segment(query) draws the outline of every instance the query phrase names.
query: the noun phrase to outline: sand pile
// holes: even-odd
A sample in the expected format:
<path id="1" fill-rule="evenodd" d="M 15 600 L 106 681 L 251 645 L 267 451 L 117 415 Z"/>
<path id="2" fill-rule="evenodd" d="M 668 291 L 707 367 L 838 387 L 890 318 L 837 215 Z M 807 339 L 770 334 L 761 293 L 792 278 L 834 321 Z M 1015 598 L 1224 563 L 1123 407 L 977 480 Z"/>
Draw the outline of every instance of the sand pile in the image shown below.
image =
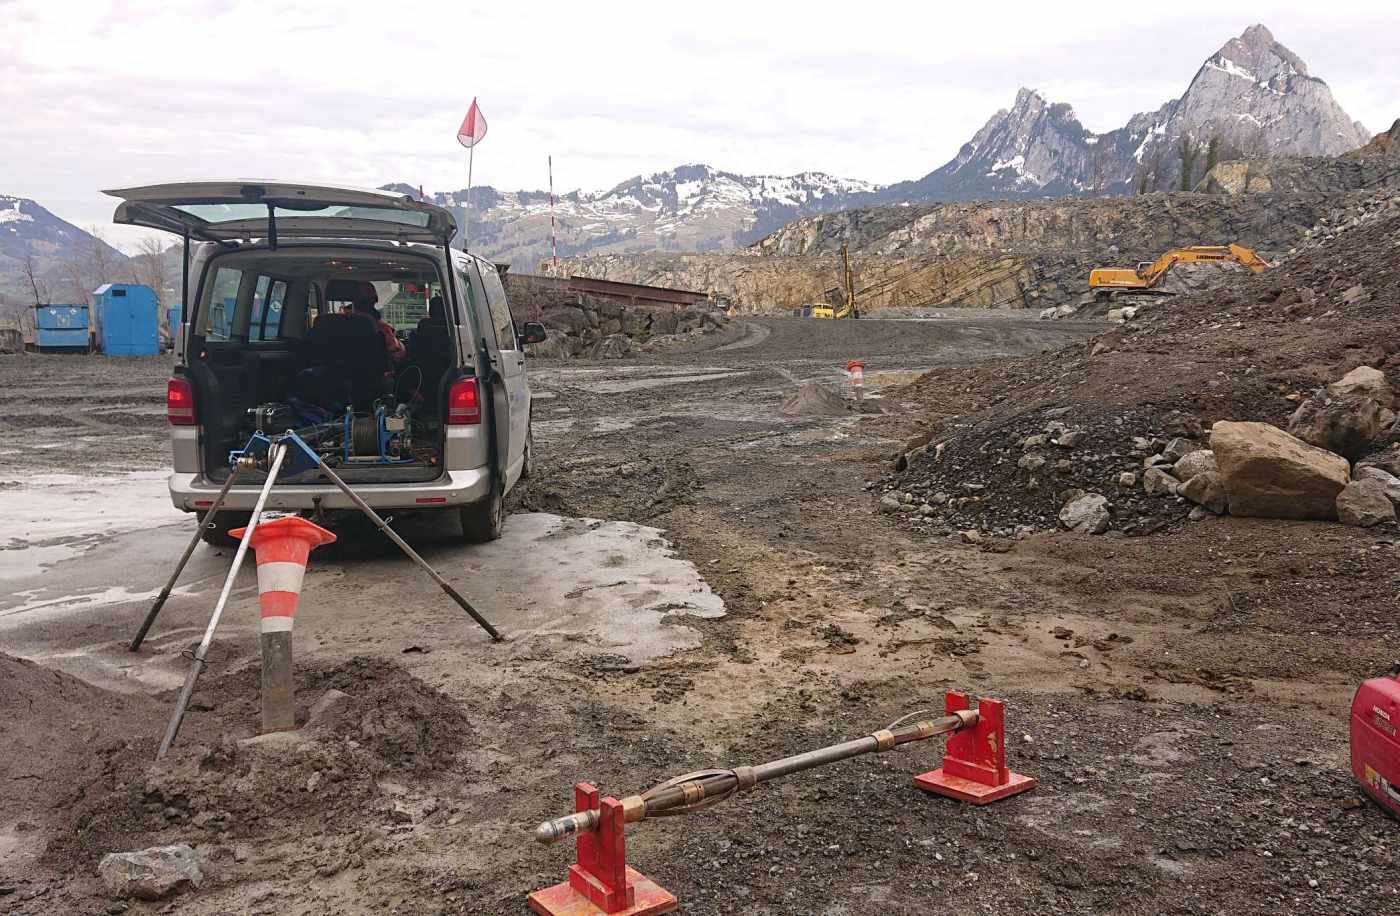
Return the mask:
<path id="1" fill-rule="evenodd" d="M 799 391 L 783 402 L 780 408 L 781 413 L 788 416 L 840 416 L 852 412 L 853 406 L 828 386 L 816 380 L 810 380 L 802 384 Z"/>

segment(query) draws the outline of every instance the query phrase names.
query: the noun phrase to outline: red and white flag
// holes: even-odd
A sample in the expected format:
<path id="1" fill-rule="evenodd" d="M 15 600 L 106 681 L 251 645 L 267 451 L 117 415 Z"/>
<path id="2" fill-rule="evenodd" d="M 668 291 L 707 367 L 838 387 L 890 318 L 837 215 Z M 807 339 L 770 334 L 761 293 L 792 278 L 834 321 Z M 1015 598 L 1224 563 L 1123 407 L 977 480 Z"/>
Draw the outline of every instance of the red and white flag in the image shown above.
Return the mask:
<path id="1" fill-rule="evenodd" d="M 487 133 L 487 123 L 480 110 L 476 99 L 474 97 L 469 110 L 461 124 L 457 133 L 457 138 L 460 144 L 469 149 L 481 141 Z"/>

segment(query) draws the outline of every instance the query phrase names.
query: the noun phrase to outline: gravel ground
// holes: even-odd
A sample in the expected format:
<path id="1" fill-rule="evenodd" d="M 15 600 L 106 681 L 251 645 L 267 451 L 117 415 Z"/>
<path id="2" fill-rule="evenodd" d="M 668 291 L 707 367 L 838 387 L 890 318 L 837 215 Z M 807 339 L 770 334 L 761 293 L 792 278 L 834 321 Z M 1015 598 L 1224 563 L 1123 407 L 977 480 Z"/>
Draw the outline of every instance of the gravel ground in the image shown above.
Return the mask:
<path id="1" fill-rule="evenodd" d="M 619 797 L 699 766 L 752 763 L 866 733 L 912 711 L 937 706 L 948 687 L 1007 699 L 1011 767 L 1041 780 L 1034 792 L 981 809 L 921 795 L 909 777 L 937 765 L 938 741 L 785 779 L 702 814 L 630 828 L 628 858 L 698 914 L 921 914 L 953 907 L 987 913 L 1377 913 L 1397 910 L 1395 825 L 1359 799 L 1346 769 L 1346 706 L 1355 682 L 1397 645 L 1393 635 L 1357 634 L 1318 594 L 1346 580 L 1350 596 L 1393 594 L 1394 545 L 1338 529 L 1227 519 L 1116 542 L 1045 533 L 995 553 L 900 525 L 869 492 L 905 444 L 985 390 L 902 388 L 921 370 L 987 360 L 979 385 L 1020 370 L 1010 361 L 1085 339 L 1102 324 L 1030 322 L 1018 315 L 922 322 L 741 320 L 701 351 L 616 362 L 535 364 L 537 473 L 512 499 L 517 507 L 658 525 L 726 601 L 727 617 L 701 623 L 703 646 L 641 665 L 618 665 L 603 651 L 581 663 L 525 653 L 487 678 L 454 675 L 454 646 L 438 643 L 424 661 L 368 641 L 346 646 L 341 663 L 302 670 L 303 683 L 402 697 L 391 722 L 361 712 L 349 727 L 286 759 L 223 738 L 247 726 L 255 700 L 255 670 L 215 681 L 180 753 L 159 768 L 147 764 L 160 724 L 124 706 L 93 719 L 84 696 L 35 720 L 0 707 L 35 732 L 85 731 L 66 767 L 25 773 L 26 830 L 48 838 L 50 853 L 22 869 L 0 870 L 0 901 L 14 913 L 115 913 L 92 869 L 100 852 L 175 841 L 197 844 L 210 864 L 204 888 L 177 899 L 179 913 L 521 913 L 527 892 L 563 880 L 571 849 L 533 845 L 527 833 L 539 820 L 568 811 L 571 783 L 586 778 Z M 95 468 L 100 453 L 128 471 L 160 466 L 165 446 L 160 422 L 114 424 L 88 452 L 70 458 L 62 413 L 87 429 L 96 408 L 82 393 L 101 386 L 144 408 L 160 404 L 165 363 L 29 357 L 0 361 L 6 433 L 27 443 L 5 475 Z M 861 410 L 837 417 L 783 417 L 778 408 L 808 378 L 839 385 L 847 358 L 865 359 L 868 388 Z M 281 806 L 248 804 L 259 774 L 284 773 Z M 416 735 L 434 751 L 424 763 L 395 750 Z M 442 676 L 416 683 L 397 669 L 410 665 Z M 130 903 L 127 913 L 159 912 L 168 904 Z M 382 737 L 394 720 L 410 732 Z"/>

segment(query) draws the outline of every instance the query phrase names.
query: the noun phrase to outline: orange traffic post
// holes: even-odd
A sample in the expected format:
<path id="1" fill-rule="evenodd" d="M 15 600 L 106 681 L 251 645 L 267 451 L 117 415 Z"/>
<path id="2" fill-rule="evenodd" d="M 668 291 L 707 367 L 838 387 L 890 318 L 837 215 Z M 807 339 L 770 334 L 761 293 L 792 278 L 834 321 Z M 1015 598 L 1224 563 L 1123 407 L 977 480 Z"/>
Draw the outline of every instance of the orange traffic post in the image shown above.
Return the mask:
<path id="1" fill-rule="evenodd" d="M 260 604 L 262 663 L 262 733 L 295 729 L 295 702 L 292 669 L 292 630 L 309 554 L 312 549 L 336 541 L 335 534 L 301 517 L 286 517 L 258 525 L 249 544 L 256 553 Z M 240 529 L 232 532 L 232 536 L 242 536 Z"/>
<path id="2" fill-rule="evenodd" d="M 915 777 L 915 783 L 921 789 L 978 805 L 987 804 L 1033 788 L 1038 784 L 1034 778 L 1010 771 L 1006 763 L 1004 704 L 999 700 L 982 698 L 978 701 L 976 722 L 973 726 L 959 731 L 948 738 L 943 762 L 939 768 Z M 971 708 L 967 695 L 950 690 L 945 697 L 945 710 L 950 716 Z"/>

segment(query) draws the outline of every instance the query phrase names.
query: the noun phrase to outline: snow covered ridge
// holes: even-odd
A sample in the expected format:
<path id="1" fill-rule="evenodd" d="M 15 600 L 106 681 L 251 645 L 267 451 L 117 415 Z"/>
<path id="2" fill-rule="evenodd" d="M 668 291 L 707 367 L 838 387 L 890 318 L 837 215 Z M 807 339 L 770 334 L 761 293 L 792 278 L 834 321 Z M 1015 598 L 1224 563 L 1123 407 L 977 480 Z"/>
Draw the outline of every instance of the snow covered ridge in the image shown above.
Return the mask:
<path id="1" fill-rule="evenodd" d="M 0 195 L 0 223 L 21 222 L 33 222 L 33 216 L 24 212 L 22 206 L 26 201 L 19 198 Z"/>

